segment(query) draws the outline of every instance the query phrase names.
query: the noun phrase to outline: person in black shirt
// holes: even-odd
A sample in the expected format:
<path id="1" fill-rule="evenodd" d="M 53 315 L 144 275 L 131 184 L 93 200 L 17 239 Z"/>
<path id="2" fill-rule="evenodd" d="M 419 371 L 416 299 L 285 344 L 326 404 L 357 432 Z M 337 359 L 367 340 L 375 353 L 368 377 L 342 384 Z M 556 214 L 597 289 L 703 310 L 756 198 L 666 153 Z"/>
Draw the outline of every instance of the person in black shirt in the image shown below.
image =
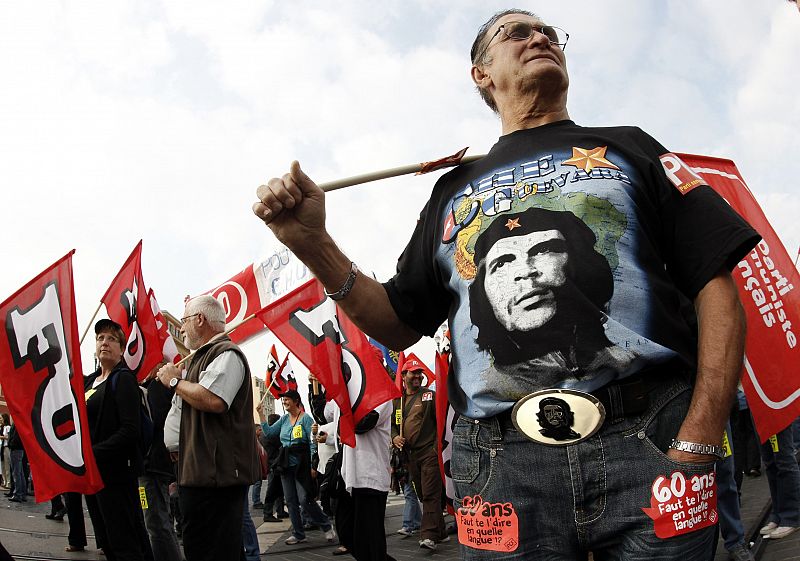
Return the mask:
<path id="1" fill-rule="evenodd" d="M 253 210 L 281 242 L 302 259 L 339 307 L 366 333 L 391 349 L 403 350 L 448 321 L 454 354 L 447 392 L 459 418 L 454 429 L 451 466 L 459 515 L 474 516 L 472 505 L 485 504 L 497 527 L 515 528 L 494 541 L 462 541 L 464 559 L 584 558 L 590 550 L 603 559 L 702 558 L 709 556 L 715 535 L 711 524 L 681 526 L 677 536 L 662 540 L 646 511 L 658 476 L 678 471 L 687 479 L 712 475 L 742 363 L 745 322 L 731 270 L 760 237 L 682 160 L 637 127 L 582 127 L 571 121 L 566 107 L 569 84 L 565 52 L 569 34 L 524 10 L 506 10 L 491 17 L 479 30 L 471 50 L 471 78 L 485 102 L 499 117 L 503 134 L 485 157 L 453 169 L 438 180 L 391 280 L 382 285 L 363 273 L 338 247 L 326 229 L 325 194 L 294 161 L 287 173 L 259 187 Z M 562 311 L 548 293 L 559 291 L 558 281 L 507 301 L 507 328 L 476 326 L 470 313 L 474 296 L 500 316 L 498 300 L 473 289 L 482 259 L 480 238 L 493 229 L 518 229 L 516 219 L 532 208 L 571 213 L 593 231 L 596 252 L 607 261 L 613 284 L 610 299 L 593 297 L 593 282 L 582 287 L 577 279 L 592 278 L 592 260 L 574 262 L 572 306 Z M 581 438 L 560 443 L 537 440 L 538 431 L 523 431 L 513 409 L 539 392 L 564 393 L 585 405 L 576 410 L 574 430 Z M 538 343 L 525 336 L 501 361 L 526 368 L 513 373 L 497 366 L 502 351 L 491 340 L 522 326 L 532 327 L 566 311 L 564 336 L 553 351 L 529 360 Z M 551 265 L 570 257 L 556 236 L 548 239 Z M 696 330 L 683 312 L 697 316 Z"/>

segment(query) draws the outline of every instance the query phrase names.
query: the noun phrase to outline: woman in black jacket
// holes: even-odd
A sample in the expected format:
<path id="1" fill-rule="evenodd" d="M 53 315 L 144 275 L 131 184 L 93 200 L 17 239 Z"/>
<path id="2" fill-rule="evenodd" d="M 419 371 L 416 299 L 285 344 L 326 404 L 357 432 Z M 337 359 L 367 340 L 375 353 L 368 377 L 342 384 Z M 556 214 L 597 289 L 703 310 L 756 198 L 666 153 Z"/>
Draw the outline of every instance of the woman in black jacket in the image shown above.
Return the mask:
<path id="1" fill-rule="evenodd" d="M 143 460 L 139 442 L 140 429 L 139 424 L 140 395 L 136 379 L 123 360 L 123 348 L 126 340 L 120 326 L 111 320 L 104 319 L 95 323 L 96 353 L 100 368 L 85 379 L 86 407 L 93 451 L 105 487 L 95 495 L 87 495 L 87 504 L 99 547 L 103 549 L 109 561 L 149 560 L 153 558 L 144 523 L 138 491 L 138 476 L 143 470 Z"/>

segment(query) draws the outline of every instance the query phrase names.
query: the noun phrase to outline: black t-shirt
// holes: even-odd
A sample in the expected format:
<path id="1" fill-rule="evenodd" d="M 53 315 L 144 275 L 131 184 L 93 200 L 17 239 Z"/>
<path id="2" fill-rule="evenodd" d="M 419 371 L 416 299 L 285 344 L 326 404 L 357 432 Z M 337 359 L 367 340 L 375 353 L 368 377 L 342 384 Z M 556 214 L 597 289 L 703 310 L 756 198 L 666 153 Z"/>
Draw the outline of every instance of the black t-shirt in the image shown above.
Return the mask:
<path id="1" fill-rule="evenodd" d="M 449 320 L 453 361 L 449 398 L 458 412 L 477 418 L 498 414 L 526 394 L 548 387 L 566 387 L 588 391 L 665 362 L 692 369 L 696 361 L 696 336 L 693 330 L 691 300 L 721 268 L 731 269 L 758 241 L 758 235 L 714 190 L 698 181 L 674 184 L 668 175 L 679 160 L 647 134 L 635 127 L 587 128 L 563 121 L 502 136 L 486 157 L 450 171 L 437 182 L 409 244 L 399 259 L 397 275 L 384 285 L 398 317 L 421 334 L 432 335 L 445 318 Z"/>

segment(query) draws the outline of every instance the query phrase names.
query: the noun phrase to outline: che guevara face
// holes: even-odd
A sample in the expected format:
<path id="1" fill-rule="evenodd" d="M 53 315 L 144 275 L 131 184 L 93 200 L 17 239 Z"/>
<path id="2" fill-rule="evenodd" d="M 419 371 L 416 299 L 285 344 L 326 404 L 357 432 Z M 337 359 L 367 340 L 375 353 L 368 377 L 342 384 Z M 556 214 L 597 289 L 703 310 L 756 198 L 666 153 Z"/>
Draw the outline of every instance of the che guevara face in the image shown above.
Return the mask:
<path id="1" fill-rule="evenodd" d="M 564 235 L 558 230 L 552 229 L 499 239 L 486 254 L 486 270 L 484 285 L 486 296 L 499 323 L 508 331 L 528 332 L 543 326 L 555 316 L 558 307 L 557 290 L 566 283 L 568 255 Z"/>

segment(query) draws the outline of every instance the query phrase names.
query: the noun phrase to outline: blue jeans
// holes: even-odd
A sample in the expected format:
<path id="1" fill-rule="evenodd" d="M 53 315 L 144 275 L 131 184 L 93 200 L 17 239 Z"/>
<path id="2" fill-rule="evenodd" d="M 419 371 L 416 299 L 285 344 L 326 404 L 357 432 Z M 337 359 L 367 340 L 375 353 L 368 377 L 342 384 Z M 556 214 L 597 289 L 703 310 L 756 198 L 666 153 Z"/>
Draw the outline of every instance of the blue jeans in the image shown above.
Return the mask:
<path id="1" fill-rule="evenodd" d="M 595 559 L 635 561 L 654 560 L 704 560 L 709 558 L 716 538 L 713 526 L 667 539 L 655 536 L 653 521 L 641 509 L 650 506 L 653 484 L 656 479 L 680 470 L 688 478 L 713 471 L 713 463 L 685 464 L 672 461 L 664 454 L 686 415 L 692 394 L 689 380 L 676 376 L 665 379 L 662 385 L 650 392 L 649 409 L 641 415 L 626 417 L 615 410 L 607 411 L 607 419 L 598 433 L 583 442 L 565 447 L 544 446 L 531 441 L 497 417 L 479 421 L 460 416 L 454 430 L 451 468 L 455 491 L 455 507 L 460 508 L 464 497 L 480 495 L 486 503 L 511 503 L 518 517 L 519 544 L 513 552 L 492 552 L 461 546 L 462 559 L 470 560 L 499 559 L 510 560 L 585 560 L 591 550 Z"/>
<path id="2" fill-rule="evenodd" d="M 170 513 L 169 488 L 170 478 L 162 475 L 145 475 L 139 477 L 139 485 L 144 487 L 148 505 L 148 509 L 143 509 L 144 519 L 153 552 L 154 558 L 160 561 L 181 561 L 182 557 L 174 527 L 171 521 Z"/>
<path id="3" fill-rule="evenodd" d="M 21 500 L 26 499 L 27 493 L 27 483 L 24 472 L 23 464 L 24 450 L 20 449 L 21 450 L 11 450 L 10 452 L 12 476 L 13 478 L 13 497 Z"/>
<path id="4" fill-rule="evenodd" d="M 260 561 L 260 550 L 256 530 L 249 511 L 249 504 L 245 495 L 243 516 L 242 539 L 246 561 Z"/>
<path id="5" fill-rule="evenodd" d="M 416 531 L 420 528 L 422 516 L 422 510 L 418 498 L 410 481 L 407 481 L 402 488 L 405 500 L 403 512 L 403 521 L 402 525 L 405 529 Z"/>
<path id="6" fill-rule="evenodd" d="M 777 434 L 778 452 L 773 452 L 770 440 L 760 446 L 773 503 L 770 521 L 774 522 L 780 526 L 800 527 L 800 468 L 795 458 L 792 424 Z"/>
<path id="7" fill-rule="evenodd" d="M 738 490 L 734 476 L 734 456 L 732 455 L 716 463 L 717 477 L 717 504 L 720 529 L 726 550 L 731 550 L 745 541 L 744 530 L 741 518 Z M 726 430 L 729 443 L 733 443 L 729 421 Z"/>
<path id="8" fill-rule="evenodd" d="M 307 493 L 305 489 L 296 478 L 295 473 L 297 466 L 288 468 L 281 476 L 285 502 L 288 507 L 289 515 L 293 528 L 293 536 L 300 540 L 305 538 L 304 526 L 300 511 L 301 504 L 306 514 L 306 522 L 316 525 L 326 532 L 333 527 L 328 518 L 322 511 L 320 507 Z"/>
<path id="9" fill-rule="evenodd" d="M 253 505 L 257 504 L 262 502 L 260 496 L 261 496 L 262 482 L 260 479 L 254 483 L 251 488 L 251 498 Z"/>

